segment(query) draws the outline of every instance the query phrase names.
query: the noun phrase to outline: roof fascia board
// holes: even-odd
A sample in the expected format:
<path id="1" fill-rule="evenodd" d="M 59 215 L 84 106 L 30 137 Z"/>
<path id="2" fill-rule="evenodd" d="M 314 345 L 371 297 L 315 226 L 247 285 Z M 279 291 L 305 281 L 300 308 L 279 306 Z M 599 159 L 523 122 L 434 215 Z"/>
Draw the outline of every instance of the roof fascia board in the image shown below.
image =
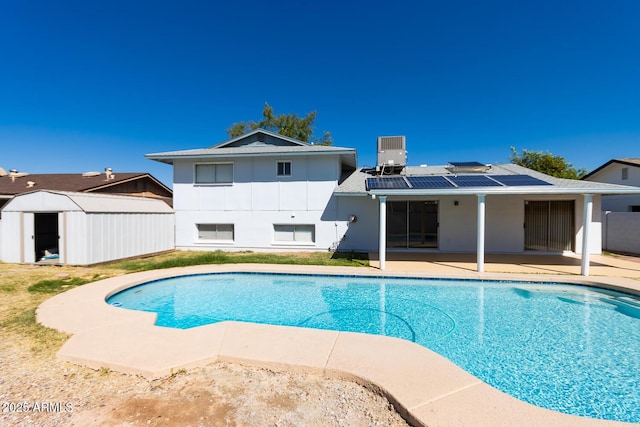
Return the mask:
<path id="1" fill-rule="evenodd" d="M 232 153 L 220 154 L 216 153 L 198 154 L 194 154 L 171 156 L 161 156 L 147 157 L 152 160 L 164 161 L 180 159 L 200 159 L 223 158 L 252 157 L 273 157 L 292 156 L 315 155 L 357 155 L 355 150 L 348 149 L 346 150 L 320 151 L 306 151 L 302 152 L 290 151 L 268 152 L 258 153 Z"/>

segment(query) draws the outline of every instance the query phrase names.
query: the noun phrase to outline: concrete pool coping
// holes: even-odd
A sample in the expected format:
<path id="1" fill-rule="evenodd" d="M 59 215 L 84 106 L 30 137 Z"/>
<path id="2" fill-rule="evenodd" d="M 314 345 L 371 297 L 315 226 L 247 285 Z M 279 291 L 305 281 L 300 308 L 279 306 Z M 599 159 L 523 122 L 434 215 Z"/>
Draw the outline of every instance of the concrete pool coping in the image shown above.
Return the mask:
<path id="1" fill-rule="evenodd" d="M 581 277 L 561 275 L 466 273 L 460 274 L 383 272 L 373 268 L 248 264 L 224 264 L 149 271 L 110 278 L 76 288 L 45 301 L 37 310 L 37 322 L 72 335 L 57 354 L 59 359 L 96 369 L 107 368 L 120 372 L 154 378 L 166 376 L 180 369 L 202 366 L 218 361 L 224 361 L 313 372 L 329 376 L 353 380 L 386 396 L 405 419 L 414 425 L 445 426 L 538 426 L 543 425 L 566 426 L 611 426 L 632 424 L 573 416 L 537 407 L 526 403 L 499 391 L 463 370 L 442 356 L 414 343 L 396 338 L 363 334 L 236 322 L 225 322 L 184 330 L 154 326 L 156 314 L 121 309 L 105 304 L 105 298 L 121 290 L 153 280 L 181 275 L 220 272 L 270 272 L 300 274 L 332 274 L 370 276 L 468 278 L 494 280 L 521 280 L 531 282 L 557 282 L 588 285 L 623 291 L 640 295 L 640 282 L 618 277 Z"/>

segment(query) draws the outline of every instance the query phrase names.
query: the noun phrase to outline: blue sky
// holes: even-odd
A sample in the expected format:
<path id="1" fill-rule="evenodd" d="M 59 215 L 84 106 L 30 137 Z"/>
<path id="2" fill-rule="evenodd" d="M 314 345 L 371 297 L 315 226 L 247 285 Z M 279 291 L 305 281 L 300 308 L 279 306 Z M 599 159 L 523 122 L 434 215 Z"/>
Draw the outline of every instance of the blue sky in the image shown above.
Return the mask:
<path id="1" fill-rule="evenodd" d="M 55 1 L 5 0 L 0 3 L 0 167 L 34 173 L 83 172 L 111 167 L 116 172 L 150 172 L 170 186 L 172 167 L 145 159 L 146 153 L 205 147 L 227 140 L 226 129 L 234 122 L 259 119 L 265 101 L 279 113 L 317 113 L 316 132 L 331 131 L 336 146 L 357 147 L 360 166 L 374 166 L 377 135 L 406 135 L 410 164 L 445 164 L 450 161 L 507 162 L 511 148 L 549 151 L 588 171 L 616 157 L 640 157 L 640 3 L 636 0 L 593 1 L 383 1 L 266 2 L 262 1 Z"/>

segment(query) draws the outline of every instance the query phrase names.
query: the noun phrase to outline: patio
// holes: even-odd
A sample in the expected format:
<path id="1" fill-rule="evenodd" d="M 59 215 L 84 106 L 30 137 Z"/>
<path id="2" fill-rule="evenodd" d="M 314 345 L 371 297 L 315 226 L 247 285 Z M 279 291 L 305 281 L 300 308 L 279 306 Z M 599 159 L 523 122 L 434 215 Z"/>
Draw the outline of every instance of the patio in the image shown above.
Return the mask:
<path id="1" fill-rule="evenodd" d="M 413 252 L 387 252 L 385 271 L 389 273 L 415 273 L 457 275 L 461 274 L 482 277 L 492 273 L 563 275 L 572 275 L 579 276 L 581 269 L 581 261 L 579 256 L 574 254 L 567 255 L 553 254 L 486 254 L 485 259 L 485 273 L 477 273 L 476 254 Z M 599 277 L 616 277 L 640 280 L 640 257 L 621 255 L 590 255 L 590 278 L 595 281 Z M 379 269 L 378 253 L 374 252 L 369 254 L 371 266 Z"/>

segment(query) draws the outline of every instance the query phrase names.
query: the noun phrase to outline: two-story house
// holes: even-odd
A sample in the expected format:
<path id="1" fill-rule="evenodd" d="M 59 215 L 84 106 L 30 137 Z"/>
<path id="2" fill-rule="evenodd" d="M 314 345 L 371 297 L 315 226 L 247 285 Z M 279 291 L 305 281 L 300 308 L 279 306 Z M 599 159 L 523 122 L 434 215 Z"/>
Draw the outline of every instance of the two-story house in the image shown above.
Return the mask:
<path id="1" fill-rule="evenodd" d="M 356 169 L 356 149 L 309 144 L 264 130 L 260 129 L 208 148 L 151 154 L 146 158 L 174 165 L 174 207 L 176 222 L 176 249 L 189 249 L 278 250 L 326 250 L 336 245 L 336 237 L 349 219 L 338 217 L 338 202 L 333 193 L 341 178 Z"/>
<path id="2" fill-rule="evenodd" d="M 512 164 L 489 165 L 477 162 L 453 162 L 447 165 L 412 167 L 406 165 L 405 137 L 381 137 L 378 141 L 378 163 L 375 169 L 357 169 L 355 149 L 309 144 L 260 129 L 208 148 L 149 154 L 146 158 L 174 165 L 174 202 L 177 249 L 272 250 L 276 251 L 305 250 L 378 251 L 383 270 L 387 251 L 424 251 L 477 253 L 479 271 L 483 270 L 485 251 L 496 253 L 555 253 L 570 252 L 583 254 L 583 274 L 588 274 L 589 254 L 601 252 L 600 201 L 602 195 L 640 193 L 638 188 L 619 185 L 556 178 Z"/>

